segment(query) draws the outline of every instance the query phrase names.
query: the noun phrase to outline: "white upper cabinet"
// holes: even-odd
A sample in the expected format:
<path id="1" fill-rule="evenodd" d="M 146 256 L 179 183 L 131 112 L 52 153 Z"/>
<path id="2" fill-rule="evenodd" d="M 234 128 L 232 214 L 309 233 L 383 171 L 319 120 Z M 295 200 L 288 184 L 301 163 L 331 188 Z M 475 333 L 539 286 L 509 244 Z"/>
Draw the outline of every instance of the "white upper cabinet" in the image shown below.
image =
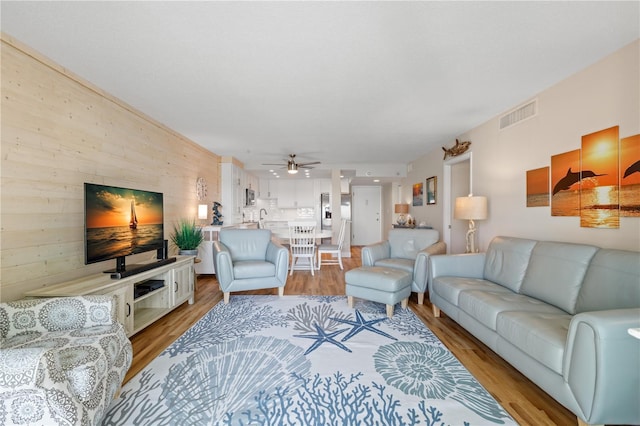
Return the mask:
<path id="1" fill-rule="evenodd" d="M 221 175 L 222 179 L 221 186 L 221 199 L 223 220 L 225 225 L 237 224 L 242 222 L 242 211 L 246 203 L 246 194 L 245 190 L 248 188 L 252 189 L 258 187 L 258 180 L 253 176 L 237 165 L 232 163 L 225 162 L 221 164 Z"/>
<path id="2" fill-rule="evenodd" d="M 314 180 L 310 179 L 288 179 L 264 179 L 260 181 L 260 198 L 276 198 L 278 208 L 286 208 L 315 207 L 316 192 L 314 185 Z"/>
<path id="3" fill-rule="evenodd" d="M 271 185 L 272 180 L 270 179 L 260 179 L 259 184 L 259 191 L 257 197 L 260 198 L 266 199 L 267 198 L 274 198 L 276 197 L 272 195 L 271 191 L 272 183 Z"/>

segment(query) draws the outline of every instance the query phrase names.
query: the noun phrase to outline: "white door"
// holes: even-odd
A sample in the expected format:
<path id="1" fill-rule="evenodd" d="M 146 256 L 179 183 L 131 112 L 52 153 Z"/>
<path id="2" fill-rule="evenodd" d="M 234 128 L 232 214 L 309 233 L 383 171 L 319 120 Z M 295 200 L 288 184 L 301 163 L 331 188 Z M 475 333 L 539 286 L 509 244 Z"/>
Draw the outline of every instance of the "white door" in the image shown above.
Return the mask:
<path id="1" fill-rule="evenodd" d="M 451 254 L 464 253 L 466 248 L 466 232 L 468 229 L 468 221 L 462 220 L 454 219 L 454 214 L 455 198 L 465 196 L 472 192 L 472 160 L 471 153 L 467 153 L 453 158 L 445 162 L 444 168 L 443 205 L 444 213 L 443 217 L 444 221 L 444 234 L 443 238 L 447 246 L 447 251 Z"/>
<path id="2" fill-rule="evenodd" d="M 450 254 L 465 253 L 466 247 L 466 233 L 468 229 L 468 221 L 464 220 L 454 219 L 455 198 L 460 197 L 466 197 L 470 192 L 469 160 L 452 165 L 451 173 L 451 192 L 452 196 L 451 201 L 451 247 Z"/>
<path id="3" fill-rule="evenodd" d="M 351 234 L 352 236 L 351 245 L 365 245 L 372 244 L 381 240 L 381 187 L 377 186 L 352 186 L 352 213 Z"/>

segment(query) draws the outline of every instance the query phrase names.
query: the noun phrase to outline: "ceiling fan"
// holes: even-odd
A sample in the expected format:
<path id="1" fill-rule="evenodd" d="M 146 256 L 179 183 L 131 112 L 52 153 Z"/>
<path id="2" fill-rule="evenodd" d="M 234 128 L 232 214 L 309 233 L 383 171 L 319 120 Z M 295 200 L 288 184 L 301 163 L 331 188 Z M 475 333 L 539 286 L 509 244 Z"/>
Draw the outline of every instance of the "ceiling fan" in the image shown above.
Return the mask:
<path id="1" fill-rule="evenodd" d="M 287 162 L 287 164 L 281 164 L 263 163 L 263 165 L 269 165 L 286 167 L 289 174 L 296 174 L 298 171 L 298 169 L 312 169 L 311 165 L 320 164 L 320 161 L 301 163 L 296 163 L 295 159 L 296 155 L 294 154 L 289 154 L 289 160 L 282 160 Z"/>

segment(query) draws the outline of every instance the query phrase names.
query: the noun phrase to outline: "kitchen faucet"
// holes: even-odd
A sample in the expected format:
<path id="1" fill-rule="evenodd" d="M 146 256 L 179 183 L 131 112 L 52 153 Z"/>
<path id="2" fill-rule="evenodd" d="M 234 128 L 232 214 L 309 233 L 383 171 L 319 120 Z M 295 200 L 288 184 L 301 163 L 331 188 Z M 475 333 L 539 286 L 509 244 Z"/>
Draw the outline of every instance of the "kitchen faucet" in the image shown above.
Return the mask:
<path id="1" fill-rule="evenodd" d="M 263 220 L 262 213 L 264 212 L 265 215 L 267 215 L 267 213 L 266 209 L 262 208 L 261 208 L 259 212 L 259 220 L 261 221 Z"/>

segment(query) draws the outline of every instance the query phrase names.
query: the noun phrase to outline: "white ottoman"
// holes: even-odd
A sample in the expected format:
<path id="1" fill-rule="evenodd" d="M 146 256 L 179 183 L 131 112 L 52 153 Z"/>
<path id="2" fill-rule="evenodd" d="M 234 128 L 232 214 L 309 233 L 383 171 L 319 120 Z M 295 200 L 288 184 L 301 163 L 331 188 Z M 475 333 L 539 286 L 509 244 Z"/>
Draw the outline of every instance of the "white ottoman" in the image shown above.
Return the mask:
<path id="1" fill-rule="evenodd" d="M 400 270 L 375 266 L 368 266 L 353 269 L 345 273 L 346 291 L 349 306 L 353 308 L 354 304 L 353 298 L 356 297 L 380 303 L 386 304 L 386 311 L 389 318 L 393 317 L 394 307 L 396 303 L 401 302 L 403 309 L 407 307 L 409 297 L 411 293 L 411 274 Z"/>

